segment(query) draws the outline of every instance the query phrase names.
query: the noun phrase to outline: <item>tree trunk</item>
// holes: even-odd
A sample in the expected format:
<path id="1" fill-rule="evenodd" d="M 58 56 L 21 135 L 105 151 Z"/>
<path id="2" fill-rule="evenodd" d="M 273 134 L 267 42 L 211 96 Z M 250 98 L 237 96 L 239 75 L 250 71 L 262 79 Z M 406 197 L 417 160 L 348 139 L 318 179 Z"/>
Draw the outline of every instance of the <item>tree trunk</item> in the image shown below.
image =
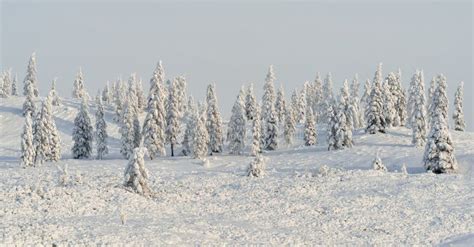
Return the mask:
<path id="1" fill-rule="evenodd" d="M 175 144 L 171 143 L 171 155 L 173 158 L 174 154 L 174 145 Z"/>

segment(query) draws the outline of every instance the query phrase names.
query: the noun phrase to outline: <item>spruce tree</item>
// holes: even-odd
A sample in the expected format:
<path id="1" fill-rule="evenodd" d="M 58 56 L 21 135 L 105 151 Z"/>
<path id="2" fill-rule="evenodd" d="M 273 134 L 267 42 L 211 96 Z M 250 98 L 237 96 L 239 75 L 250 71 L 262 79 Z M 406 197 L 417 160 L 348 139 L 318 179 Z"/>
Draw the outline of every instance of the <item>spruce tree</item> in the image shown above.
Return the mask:
<path id="1" fill-rule="evenodd" d="M 348 105 L 349 105 L 345 98 L 346 94 L 346 89 L 342 88 L 339 100 L 339 106 L 337 111 L 336 116 L 337 123 L 335 128 L 336 130 L 336 149 L 345 148 L 351 148 L 353 143 L 352 138 L 352 134 L 351 121 L 348 117 L 347 113 L 350 112 Z"/>
<path id="2" fill-rule="evenodd" d="M 209 136 L 210 141 L 209 142 L 209 151 L 212 153 L 221 153 L 223 148 L 223 138 L 222 121 L 218 107 L 217 99 L 215 91 L 215 85 L 210 84 L 207 89 L 207 94 L 206 98 L 207 106 L 207 121 L 206 125 Z"/>
<path id="3" fill-rule="evenodd" d="M 454 129 L 457 131 L 464 131 L 466 126 L 464 118 L 463 107 L 463 87 L 464 83 L 460 81 L 460 83 L 455 94 L 454 105 L 454 111 L 453 115 L 454 125 Z"/>
<path id="4" fill-rule="evenodd" d="M 143 111 L 144 110 L 146 105 L 146 101 L 143 89 L 142 80 L 140 79 L 138 80 L 137 80 L 135 85 L 136 89 L 137 104 L 137 108 L 139 113 Z"/>
<path id="5" fill-rule="evenodd" d="M 266 130 L 265 135 L 265 149 L 268 150 L 276 150 L 278 147 L 278 125 L 276 119 L 276 114 L 273 108 L 272 110 L 271 108 L 269 117 L 267 120 L 265 130 Z"/>
<path id="6" fill-rule="evenodd" d="M 343 82 L 343 87 L 341 88 L 340 97 L 344 99 L 340 101 L 340 106 L 342 109 L 345 115 L 347 128 L 352 131 L 355 127 L 354 126 L 354 119 L 358 119 L 356 108 L 355 110 L 354 102 L 350 94 L 349 89 L 348 83 L 347 79 Z"/>
<path id="7" fill-rule="evenodd" d="M 276 98 L 274 84 L 275 77 L 272 64 L 270 66 L 265 80 L 264 89 L 263 87 L 264 92 L 262 98 L 262 118 L 266 124 L 272 113 L 274 114 L 275 108 L 275 102 Z"/>
<path id="8" fill-rule="evenodd" d="M 161 59 L 157 64 L 152 77 L 150 80 L 150 86 L 148 99 L 147 108 L 152 104 L 152 100 L 151 95 L 152 97 L 152 94 L 155 99 L 159 97 L 163 103 L 163 106 L 166 106 L 165 101 L 167 100 L 167 96 L 165 92 L 165 74 L 164 70 Z"/>
<path id="9" fill-rule="evenodd" d="M 54 93 L 50 92 L 45 102 L 45 109 L 43 115 L 44 120 L 45 118 L 48 137 L 49 150 L 46 160 L 51 161 L 58 162 L 61 157 L 61 141 L 60 136 L 55 123 L 53 115 L 52 108 L 53 97 Z"/>
<path id="10" fill-rule="evenodd" d="M 321 112 L 320 106 L 322 102 L 323 96 L 323 81 L 322 81 L 320 73 L 318 72 L 316 76 L 315 80 L 313 84 L 313 89 L 314 93 L 313 98 L 313 112 L 315 115 L 317 119 L 318 122 L 319 120 L 319 115 L 320 117 L 322 113 Z"/>
<path id="11" fill-rule="evenodd" d="M 260 109 L 261 108 L 257 107 L 255 108 L 254 117 L 252 123 L 252 138 L 251 155 L 256 156 L 262 151 L 261 140 L 261 134 L 262 136 L 261 129 L 261 122 Z"/>
<path id="12" fill-rule="evenodd" d="M 433 113 L 433 119 L 430 132 L 425 149 L 424 158 L 423 160 L 424 166 L 427 171 L 431 171 L 435 173 L 450 173 L 454 172 L 459 168 L 454 154 L 454 147 L 444 114 L 443 104 L 442 100 L 436 98 L 441 95 L 435 93 L 434 98 Z M 439 83 L 436 91 L 439 91 Z"/>
<path id="13" fill-rule="evenodd" d="M 12 95 L 14 96 L 18 96 L 17 80 L 17 76 L 16 73 L 12 81 Z"/>
<path id="14" fill-rule="evenodd" d="M 324 81 L 323 90 L 323 101 L 321 105 L 321 114 L 320 119 L 321 117 L 321 122 L 326 123 L 330 122 L 329 121 L 328 110 L 331 106 L 335 104 L 335 100 L 333 90 L 332 74 L 329 72 L 326 77 Z"/>
<path id="15" fill-rule="evenodd" d="M 146 196 L 150 196 L 152 192 L 148 184 L 149 175 L 147 170 L 145 166 L 144 157 L 147 151 L 144 147 L 137 147 L 139 148 L 134 148 L 133 152 L 130 156 L 129 162 L 125 171 L 125 179 L 124 186 L 130 188 L 135 192 L 142 195 Z"/>
<path id="16" fill-rule="evenodd" d="M 292 110 L 291 111 L 293 120 L 295 121 L 295 125 L 297 121 L 299 116 L 298 114 L 299 110 L 299 95 L 297 90 L 295 88 L 291 96 L 291 106 L 290 106 Z"/>
<path id="17" fill-rule="evenodd" d="M 50 96 L 52 101 L 51 102 L 53 106 L 59 106 L 61 102 L 61 100 L 59 96 L 57 91 L 56 90 L 56 79 L 57 81 L 56 77 L 52 82 L 51 89 L 49 93 L 49 97 Z"/>
<path id="18" fill-rule="evenodd" d="M 364 92 L 361 98 L 361 104 L 363 111 L 363 116 L 365 122 L 367 117 L 366 114 L 367 112 L 368 114 L 368 109 L 370 105 L 370 104 L 371 84 L 370 79 L 367 79 L 364 85 Z M 362 123 L 361 124 L 362 126 Z"/>
<path id="19" fill-rule="evenodd" d="M 95 137 L 97 153 L 96 159 L 103 159 L 104 156 L 108 154 L 107 138 L 108 138 L 107 130 L 107 126 L 106 122 L 104 118 L 104 108 L 102 102 L 102 98 L 99 96 L 97 99 L 97 110 L 95 116 L 96 123 L 95 124 Z"/>
<path id="20" fill-rule="evenodd" d="M 189 96 L 185 114 L 183 119 L 185 123 L 185 129 L 182 143 L 181 143 L 183 148 L 183 152 L 184 156 L 191 155 L 193 151 L 193 146 L 194 134 L 197 122 L 198 114 L 196 105 L 192 96 Z"/>
<path id="21" fill-rule="evenodd" d="M 20 165 L 23 167 L 30 167 L 35 165 L 34 158 L 35 160 L 35 150 L 33 140 L 33 131 L 32 126 L 31 113 L 28 113 L 25 117 L 25 124 L 23 130 L 21 142 L 21 148 Z"/>
<path id="22" fill-rule="evenodd" d="M 34 113 L 36 108 L 34 101 L 36 98 L 34 95 L 34 87 L 32 82 L 28 80 L 26 80 L 25 83 L 26 88 L 25 91 L 26 97 L 23 106 L 23 116 L 30 114 L 32 117 Z"/>
<path id="23" fill-rule="evenodd" d="M 253 83 L 251 83 L 248 88 L 247 90 L 245 102 L 245 107 L 247 120 L 253 120 L 257 109 L 257 104 L 255 94 L 254 95 Z"/>
<path id="24" fill-rule="evenodd" d="M 413 99 L 414 102 L 413 109 L 412 123 L 411 124 L 413 133 L 412 136 L 412 142 L 415 146 L 419 147 L 424 146 L 426 142 L 427 128 L 427 124 L 425 102 L 425 92 L 423 76 L 422 71 L 417 71 L 414 79 L 415 83 Z"/>
<path id="25" fill-rule="evenodd" d="M 169 96 L 167 102 L 167 111 L 166 120 L 167 124 L 166 131 L 166 141 L 170 144 L 171 150 L 171 156 L 174 156 L 174 148 L 177 143 L 177 139 L 180 133 L 180 125 L 179 118 L 180 120 L 179 111 L 179 104 L 178 100 L 179 98 L 178 93 L 179 87 L 177 77 L 169 84 Z"/>
<path id="26" fill-rule="evenodd" d="M 293 142 L 296 130 L 296 123 L 294 118 L 293 109 L 290 105 L 286 107 L 285 116 L 284 134 L 284 138 L 287 145 L 289 145 L 293 144 Z"/>
<path id="27" fill-rule="evenodd" d="M 178 106 L 178 110 L 180 119 L 182 118 L 186 110 L 186 103 L 187 97 L 186 90 L 187 92 L 186 86 L 187 88 L 186 80 L 184 76 L 178 76 L 177 79 L 177 88 L 178 88 L 177 92 Z"/>
<path id="28" fill-rule="evenodd" d="M 430 83 L 430 87 L 428 91 L 428 111 L 429 113 L 431 108 L 432 110 L 433 100 L 434 95 L 436 88 L 436 76 L 433 76 L 431 81 Z"/>
<path id="29" fill-rule="evenodd" d="M 394 101 L 397 99 L 394 99 L 391 90 L 390 86 L 387 80 L 382 84 L 383 105 L 383 110 L 385 121 L 387 127 L 392 127 L 393 125 L 396 120 L 398 125 L 397 110 L 396 112 Z"/>
<path id="30" fill-rule="evenodd" d="M 328 121 L 327 135 L 328 151 L 333 150 L 339 149 L 342 148 L 338 146 L 338 143 L 336 137 L 338 126 L 338 122 L 336 114 L 337 114 L 335 106 L 329 106 L 327 113 L 328 118 L 329 122 Z"/>
<path id="31" fill-rule="evenodd" d="M 383 110 L 384 110 L 383 104 L 384 106 L 383 94 L 381 90 L 382 88 L 382 73 L 381 68 L 382 64 L 379 64 L 376 72 L 374 78 L 370 96 L 368 106 L 366 110 L 366 120 L 367 124 L 366 131 L 371 134 L 374 134 L 378 132 L 385 133 L 386 124 Z"/>
<path id="32" fill-rule="evenodd" d="M 430 125 L 431 127 L 431 123 L 434 121 L 435 111 L 440 113 L 444 119 L 446 124 L 448 124 L 448 105 L 449 103 L 447 95 L 447 88 L 446 77 L 442 74 L 440 74 L 436 76 L 436 82 L 437 86 L 433 96 L 431 108 L 429 109 L 430 115 Z"/>
<path id="33" fill-rule="evenodd" d="M 37 77 L 36 72 L 37 74 L 36 63 L 36 57 L 35 53 L 32 53 L 31 58 L 30 56 L 29 63 L 27 69 L 26 75 L 24 81 L 24 87 L 23 94 L 24 96 L 28 96 L 29 90 L 33 91 L 33 98 L 39 97 L 39 93 L 37 83 Z M 28 89 L 28 87 L 32 88 Z"/>
<path id="34" fill-rule="evenodd" d="M 72 153 L 73 159 L 87 159 L 91 157 L 92 153 L 92 149 L 93 129 L 88 109 L 87 100 L 85 97 L 83 97 L 80 109 L 76 116 L 74 120 L 74 124 L 72 136 L 73 142 Z"/>
<path id="35" fill-rule="evenodd" d="M 207 155 L 208 151 L 209 141 L 209 137 L 206 126 L 206 114 L 205 110 L 200 110 L 197 120 L 193 143 L 193 150 L 194 158 L 201 159 L 202 159 Z"/>
<path id="36" fill-rule="evenodd" d="M 235 154 L 239 155 L 242 153 L 245 146 L 246 130 L 246 121 L 244 103 L 244 92 L 243 87 L 240 91 L 235 103 L 232 109 L 232 114 L 229 122 L 228 131 L 228 135 L 229 149 L 231 154 Z"/>
<path id="37" fill-rule="evenodd" d="M 12 82 L 11 73 L 11 69 L 7 69 L 3 74 L 4 75 L 0 75 L 0 77 L 3 77 L 3 84 L 1 85 L 0 86 L 3 87 L 3 90 L 2 90 L 5 97 L 8 97 L 12 95 Z"/>
<path id="38" fill-rule="evenodd" d="M 112 92 L 109 85 L 109 81 L 107 81 L 105 86 L 103 90 L 102 91 L 102 96 L 101 94 L 102 100 L 102 102 L 106 104 L 110 104 L 112 101 Z"/>
<path id="39" fill-rule="evenodd" d="M 114 119 L 117 123 L 121 123 L 123 110 L 124 106 L 125 100 L 127 97 L 122 80 L 119 78 L 116 83 L 116 85 L 114 93 L 114 97 L 115 113 Z"/>
<path id="40" fill-rule="evenodd" d="M 150 96 L 150 102 L 147 115 L 144 121 L 143 130 L 143 135 L 144 147 L 147 148 L 150 159 L 153 159 L 157 156 L 165 156 L 166 154 L 165 148 L 166 136 L 165 134 L 166 124 L 163 106 L 162 102 L 158 94 L 156 97 L 153 93 Z"/>
<path id="41" fill-rule="evenodd" d="M 285 96 L 283 86 L 281 85 L 277 92 L 275 106 L 276 114 L 278 123 L 283 123 L 284 119 L 285 107 L 286 104 L 285 100 Z"/>
<path id="42" fill-rule="evenodd" d="M 317 137 L 316 126 L 314 115 L 312 109 L 308 108 L 306 116 L 305 128 L 304 133 L 304 137 L 305 145 L 307 146 L 311 146 L 316 145 L 317 141 Z"/>
<path id="43" fill-rule="evenodd" d="M 129 159 L 133 153 L 135 147 L 134 140 L 135 142 L 134 121 L 134 116 L 135 116 L 133 108 L 133 102 L 127 97 L 121 117 L 122 117 L 120 126 L 121 140 L 121 147 L 120 152 L 124 158 Z"/>
<path id="44" fill-rule="evenodd" d="M 79 70 L 76 76 L 76 78 L 73 84 L 73 90 L 72 94 L 73 98 L 80 99 L 84 97 L 85 97 L 86 93 L 85 94 L 84 80 L 82 70 L 80 67 Z"/>
<path id="45" fill-rule="evenodd" d="M 361 106 L 359 94 L 359 83 L 358 74 L 355 74 L 350 88 L 350 96 L 349 103 L 352 107 L 352 115 L 354 116 L 352 120 L 352 124 L 354 128 L 360 128 L 363 122 L 363 118 L 361 110 Z"/>
<path id="46" fill-rule="evenodd" d="M 303 90 L 300 93 L 298 103 L 297 122 L 303 124 L 305 121 L 305 116 L 306 112 L 307 104 L 306 90 L 307 86 L 304 86 Z M 305 82 L 305 85 L 309 84 L 307 83 L 309 82 Z"/>

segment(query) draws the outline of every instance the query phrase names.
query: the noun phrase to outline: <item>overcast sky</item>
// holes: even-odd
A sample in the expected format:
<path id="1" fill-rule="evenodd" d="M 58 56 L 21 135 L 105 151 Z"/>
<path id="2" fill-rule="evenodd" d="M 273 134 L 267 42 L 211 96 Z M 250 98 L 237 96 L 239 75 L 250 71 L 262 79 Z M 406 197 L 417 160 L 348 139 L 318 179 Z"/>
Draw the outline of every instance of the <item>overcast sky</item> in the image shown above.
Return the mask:
<path id="1" fill-rule="evenodd" d="M 163 60 L 167 77 L 186 75 L 189 91 L 198 99 L 203 99 L 207 83 L 215 83 L 223 115 L 228 118 L 231 107 L 242 84 L 254 81 L 259 97 L 265 75 L 270 64 L 274 65 L 277 86 L 283 84 L 288 98 L 295 87 L 300 88 L 305 80 L 313 80 L 318 71 L 324 74 L 332 72 L 337 92 L 345 78 L 351 78 L 358 72 L 362 83 L 367 78 L 372 79 L 377 63 L 383 62 L 384 75 L 401 67 L 403 74 L 403 84 L 408 85 L 410 78 L 417 68 L 424 70 L 426 83 L 437 73 L 444 73 L 448 79 L 451 111 L 454 91 L 460 80 L 465 81 L 465 113 L 469 131 L 474 129 L 474 89 L 472 81 L 472 2 L 468 1 L 356 1 L 280 2 L 261 1 L 257 3 L 249 1 L 202 2 L 196 1 L 163 2 L 153 1 L 122 1 L 118 4 L 107 1 L 1 1 L 1 28 L 0 69 L 12 68 L 23 81 L 28 58 L 34 50 L 37 54 L 38 72 L 40 91 L 44 95 L 54 77 L 58 77 L 58 91 L 64 96 L 69 97 L 75 75 L 80 66 L 84 71 L 86 88 L 94 95 L 98 88 L 102 88 L 107 80 L 115 80 L 120 74 L 125 80 L 133 71 L 143 78 L 145 90 L 158 60 Z"/>

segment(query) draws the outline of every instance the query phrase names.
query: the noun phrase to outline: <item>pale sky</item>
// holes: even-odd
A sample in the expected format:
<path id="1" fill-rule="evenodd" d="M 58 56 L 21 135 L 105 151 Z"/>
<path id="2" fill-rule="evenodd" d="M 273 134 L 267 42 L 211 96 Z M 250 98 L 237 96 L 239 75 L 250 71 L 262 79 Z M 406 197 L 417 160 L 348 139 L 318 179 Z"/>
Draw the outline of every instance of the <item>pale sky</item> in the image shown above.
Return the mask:
<path id="1" fill-rule="evenodd" d="M 351 79 L 358 72 L 362 85 L 366 78 L 372 79 L 377 63 L 383 62 L 384 75 L 401 67 L 405 87 L 417 68 L 424 69 L 426 88 L 432 76 L 441 72 L 447 76 L 451 112 L 455 88 L 460 81 L 465 81 L 465 95 L 464 108 L 468 129 L 474 131 L 474 87 L 472 81 L 472 1 L 316 1 L 312 2 L 230 1 L 221 2 L 205 1 L 129 1 L 114 3 L 109 1 L 1 1 L 0 69 L 13 68 L 22 82 L 29 56 L 35 50 L 37 54 L 38 74 L 41 94 L 45 95 L 53 78 L 58 77 L 58 89 L 60 94 L 70 97 L 74 77 L 79 67 L 83 69 L 86 86 L 92 96 L 109 80 L 115 80 L 120 74 L 125 80 L 133 71 L 143 78 L 145 90 L 158 60 L 163 60 L 167 78 L 182 75 L 187 77 L 188 91 L 198 99 L 203 99 L 206 85 L 210 83 L 216 83 L 222 114 L 227 117 L 241 85 L 254 82 L 259 97 L 268 66 L 273 63 L 277 78 L 276 86 L 284 85 L 288 99 L 294 87 L 300 88 L 306 79 L 312 81 L 318 71 L 324 75 L 330 71 L 333 75 L 335 89 L 339 92 L 339 88 L 345 78 Z"/>

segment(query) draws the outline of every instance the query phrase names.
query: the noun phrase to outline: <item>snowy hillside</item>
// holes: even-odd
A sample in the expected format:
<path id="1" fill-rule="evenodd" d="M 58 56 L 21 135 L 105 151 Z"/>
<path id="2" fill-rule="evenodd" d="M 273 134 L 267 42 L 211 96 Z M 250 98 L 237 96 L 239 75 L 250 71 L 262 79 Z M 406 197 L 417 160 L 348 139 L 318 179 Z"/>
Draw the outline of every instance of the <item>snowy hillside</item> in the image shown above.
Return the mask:
<path id="1" fill-rule="evenodd" d="M 19 166 L 20 136 L 24 120 L 20 113 L 24 97 L 14 97 L 0 100 L 0 245 L 23 244 L 125 244 L 129 243 L 151 245 L 240 244 L 292 245 L 311 244 L 338 245 L 403 245 L 472 244 L 474 240 L 474 171 L 474 132 L 452 132 L 456 157 L 460 167 L 459 173 L 437 175 L 426 173 L 422 165 L 423 148 L 415 148 L 411 143 L 411 131 L 403 127 L 390 129 L 386 134 L 367 135 L 361 130 L 354 132 L 354 148 L 327 152 L 326 134 L 318 127 L 318 145 L 306 148 L 302 144 L 302 130 L 298 128 L 298 144 L 263 154 L 267 159 L 266 177 L 250 178 L 244 174 L 252 157 L 223 154 L 211 156 L 207 168 L 199 161 L 184 156 L 159 158 L 145 161 L 151 176 L 151 187 L 155 193 L 151 199 L 127 191 L 122 187 L 124 170 L 127 163 L 120 154 L 118 127 L 112 120 L 114 114 L 111 108 L 106 109 L 105 119 L 108 125 L 110 155 L 104 160 L 72 160 L 71 153 L 73 120 L 79 106 L 78 101 L 64 100 L 62 105 L 54 108 L 54 118 L 62 139 L 62 160 L 57 163 L 44 163 L 41 167 L 24 169 Z M 389 172 L 374 171 L 371 165 L 378 151 Z M 399 171 L 403 163 L 408 166 L 408 175 Z M 245 153 L 249 153 L 250 132 Z M 90 111 L 95 113 L 95 107 L 91 103 Z"/>

